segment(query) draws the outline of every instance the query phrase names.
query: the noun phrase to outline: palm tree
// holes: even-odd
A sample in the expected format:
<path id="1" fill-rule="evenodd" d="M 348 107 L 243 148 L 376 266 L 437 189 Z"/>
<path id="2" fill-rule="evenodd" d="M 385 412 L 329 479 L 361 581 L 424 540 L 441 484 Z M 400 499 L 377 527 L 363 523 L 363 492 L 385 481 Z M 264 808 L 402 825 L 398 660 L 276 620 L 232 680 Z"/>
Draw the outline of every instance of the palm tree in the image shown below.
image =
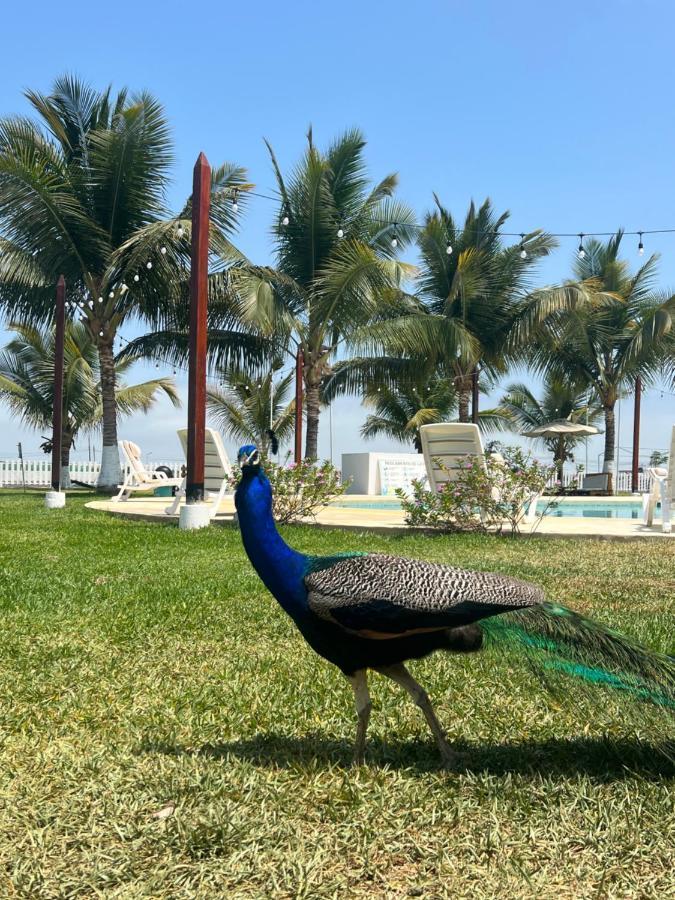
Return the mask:
<path id="1" fill-rule="evenodd" d="M 420 426 L 448 420 L 457 407 L 457 393 L 453 386 L 452 380 L 433 375 L 429 378 L 422 376 L 412 380 L 405 379 L 398 387 L 372 385 L 367 388 L 364 395 L 364 404 L 374 409 L 374 413 L 369 414 L 361 430 L 362 437 L 371 438 L 382 436 L 390 437 L 403 443 L 412 442 L 417 452 L 423 452 L 419 430 Z"/>
<path id="2" fill-rule="evenodd" d="M 539 231 L 522 236 L 517 245 L 505 247 L 500 232 L 509 214 L 496 215 L 488 198 L 478 210 L 471 202 L 462 227 L 458 226 L 451 214 L 434 194 L 436 210 L 427 214 L 417 239 L 421 259 L 414 297 L 408 298 L 408 310 L 399 315 L 360 330 L 354 343 L 356 349 L 383 350 L 392 357 L 403 355 L 444 365 L 453 374 L 458 395 L 459 421 L 469 421 L 469 402 L 473 380 L 479 368 L 492 378 L 505 371 L 510 354 L 515 348 L 513 336 L 526 311 L 532 315 L 531 305 L 527 303 L 530 275 L 535 264 L 555 246 L 554 238 Z M 519 331 L 521 344 L 526 336 L 521 325 Z"/>
<path id="3" fill-rule="evenodd" d="M 323 153 L 315 146 L 310 129 L 305 156 L 287 179 L 283 176 L 271 146 L 267 143 L 276 177 L 280 200 L 274 233 L 276 244 L 276 268 L 243 267 L 233 272 L 239 296 L 242 319 L 261 334 L 276 335 L 283 350 L 293 357 L 298 349 L 303 353 L 307 427 L 305 456 L 316 459 L 322 381 L 338 348 L 356 328 L 371 320 L 384 301 L 387 291 L 397 286 L 407 268 L 395 260 L 396 254 L 411 238 L 414 218 L 411 209 L 391 199 L 398 179 L 391 174 L 369 189 L 363 158 L 365 142 L 358 130 L 347 131 Z"/>
<path id="4" fill-rule="evenodd" d="M 547 424 L 557 419 L 568 419 L 573 422 L 593 425 L 602 418 L 602 407 L 589 403 L 589 392 L 585 386 L 578 385 L 553 377 L 548 377 L 545 382 L 542 400 L 537 399 L 528 385 L 521 382 L 509 384 L 499 406 L 499 411 L 513 430 L 533 429 Z M 561 434 L 553 438 L 541 438 L 542 443 L 552 453 L 558 476 L 562 483 L 564 462 L 573 458 L 571 450 L 584 436 L 569 434 Z"/>
<path id="5" fill-rule="evenodd" d="M 52 330 L 19 323 L 11 323 L 15 334 L 0 354 L 0 399 L 6 402 L 11 413 L 29 426 L 38 429 L 51 429 L 53 408 L 54 334 Z M 70 486 L 69 471 L 70 452 L 79 432 L 97 429 L 102 425 L 104 412 L 103 408 L 99 356 L 89 328 L 83 324 L 69 324 L 65 332 L 63 421 L 61 462 L 62 468 L 62 486 Z M 118 412 L 122 416 L 148 411 L 157 401 L 161 393 L 165 394 L 176 407 L 180 404 L 173 380 L 169 378 L 159 378 L 127 387 L 121 378 L 135 360 L 128 358 L 114 361 Z"/>
<path id="6" fill-rule="evenodd" d="M 605 431 L 604 472 L 612 472 L 615 450 L 615 405 L 622 391 L 631 388 L 638 374 L 648 384 L 663 369 L 672 343 L 673 322 L 675 318 L 675 296 L 655 293 L 657 255 L 653 255 L 632 274 L 627 261 L 618 257 L 623 231 L 619 231 L 605 243 L 592 239 L 586 242 L 584 255 L 575 260 L 574 275 L 589 301 L 573 308 L 565 307 L 545 318 L 540 335 L 531 343 L 530 358 L 537 371 L 547 372 L 559 380 L 570 379 L 576 384 L 592 388 L 603 408 Z"/>
<path id="7" fill-rule="evenodd" d="M 99 359 L 103 409 L 103 450 L 99 487 L 110 488 L 121 480 L 117 444 L 117 410 L 114 355 L 114 336 L 129 317 L 139 316 L 154 324 L 161 320 L 162 306 L 178 299 L 184 289 L 189 266 L 191 201 L 187 201 L 177 216 L 170 216 L 165 202 L 172 148 L 168 124 L 160 103 L 147 92 L 131 97 L 125 88 L 113 96 L 110 88 L 99 92 L 71 76 L 59 78 L 48 96 L 29 90 L 26 95 L 39 119 L 16 117 L 0 120 L 0 299 L 8 316 L 35 324 L 52 321 L 54 286 L 60 273 L 66 277 L 68 295 L 96 347 Z M 232 200 L 237 195 L 241 207 L 249 187 L 242 169 L 227 163 L 212 172 L 211 223 L 211 248 L 220 260 L 238 258 L 228 239 L 237 218 Z"/>
<path id="8" fill-rule="evenodd" d="M 443 367 L 423 366 L 418 361 L 385 356 L 341 361 L 335 366 L 322 389 L 322 399 L 328 403 L 340 395 L 360 393 L 366 406 L 375 410 L 368 416 L 361 430 L 361 435 L 366 438 L 386 436 L 405 443 L 412 441 L 417 452 L 421 452 L 420 425 L 449 421 L 457 412 L 458 396 L 454 376 Z M 479 416 L 478 426 L 484 431 L 503 430 L 506 424 L 500 410 L 484 410 Z"/>
<path id="9" fill-rule="evenodd" d="M 281 443 L 293 433 L 294 423 L 295 400 L 287 401 L 293 382 L 293 372 L 274 380 L 281 366 L 277 361 L 267 373 L 258 377 L 254 373 L 235 369 L 224 372 L 222 388 L 214 384 L 207 388 L 207 409 L 214 423 L 230 438 L 256 444 L 264 456 L 268 454 L 270 446 L 270 428 Z"/>

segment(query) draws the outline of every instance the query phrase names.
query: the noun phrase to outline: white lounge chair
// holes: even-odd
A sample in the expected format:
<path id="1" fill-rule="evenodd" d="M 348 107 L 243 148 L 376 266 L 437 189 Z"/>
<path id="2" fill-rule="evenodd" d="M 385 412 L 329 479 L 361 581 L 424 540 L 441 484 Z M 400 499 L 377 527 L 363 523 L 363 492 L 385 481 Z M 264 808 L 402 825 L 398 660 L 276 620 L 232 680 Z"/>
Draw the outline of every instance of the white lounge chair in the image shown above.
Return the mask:
<path id="1" fill-rule="evenodd" d="M 656 467 L 647 470 L 650 477 L 650 492 L 643 495 L 643 515 L 645 524 L 649 526 L 653 524 L 654 513 L 657 502 L 661 501 L 662 526 L 663 532 L 670 533 L 672 529 L 671 517 L 675 502 L 675 424 L 672 428 L 668 468 Z"/>
<path id="2" fill-rule="evenodd" d="M 117 443 L 123 459 L 126 474 L 122 485 L 117 485 L 120 489 L 118 494 L 113 498 L 114 502 L 128 500 L 132 492 L 153 490 L 158 487 L 165 487 L 180 486 L 182 478 L 169 478 L 164 472 L 149 472 L 145 467 L 141 458 L 141 450 L 134 442 L 122 440 Z"/>
<path id="3" fill-rule="evenodd" d="M 420 426 L 420 438 L 431 491 L 439 491 L 446 483 L 454 481 L 457 477 L 454 473 L 458 471 L 467 456 L 479 458 L 485 466 L 485 455 L 479 430 L 477 424 L 461 423 L 438 423 Z M 536 506 L 539 495 L 534 493 L 525 505 L 523 521 L 531 524 L 536 518 Z M 500 454 L 492 454 L 492 459 L 504 461 Z"/>
<path id="4" fill-rule="evenodd" d="M 232 468 L 220 434 L 213 429 L 205 428 L 205 458 L 204 485 L 206 497 L 211 503 L 210 517 L 215 518 L 221 502 L 228 488 Z M 168 515 L 175 515 L 178 511 L 180 501 L 185 495 L 186 479 L 183 480 L 173 503 L 165 510 Z M 178 429 L 178 435 L 187 460 L 187 429 Z"/>

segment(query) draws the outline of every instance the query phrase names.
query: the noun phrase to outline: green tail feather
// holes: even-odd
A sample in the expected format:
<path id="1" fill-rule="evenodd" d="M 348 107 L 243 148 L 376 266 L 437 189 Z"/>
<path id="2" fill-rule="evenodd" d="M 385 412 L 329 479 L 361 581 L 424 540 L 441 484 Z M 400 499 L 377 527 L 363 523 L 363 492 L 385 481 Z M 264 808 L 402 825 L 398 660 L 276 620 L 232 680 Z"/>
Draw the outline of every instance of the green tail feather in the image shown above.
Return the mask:
<path id="1" fill-rule="evenodd" d="M 549 602 L 483 620 L 480 624 L 488 642 L 505 649 L 511 648 L 519 650 L 543 680 L 547 687 L 551 687 L 548 675 L 555 672 L 567 675 L 588 685 L 608 687 L 619 691 L 633 699 L 675 711 L 675 660 L 667 656 L 649 652 L 620 634 L 561 606 Z"/>

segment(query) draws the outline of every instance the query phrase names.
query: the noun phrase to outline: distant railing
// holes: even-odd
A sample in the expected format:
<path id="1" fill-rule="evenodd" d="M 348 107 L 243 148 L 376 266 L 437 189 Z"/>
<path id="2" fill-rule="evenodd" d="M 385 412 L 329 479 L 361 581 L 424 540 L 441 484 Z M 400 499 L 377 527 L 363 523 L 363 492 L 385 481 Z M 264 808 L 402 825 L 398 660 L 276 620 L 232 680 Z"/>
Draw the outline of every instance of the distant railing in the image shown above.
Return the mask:
<path id="1" fill-rule="evenodd" d="M 11 487 L 22 486 L 25 476 L 25 484 L 30 487 L 51 486 L 51 459 L 23 459 L 23 472 L 20 458 L 13 459 L 0 459 L 0 487 Z M 92 486 L 96 484 L 100 470 L 100 462 L 74 460 L 69 464 L 69 471 L 71 482 L 79 482 Z M 172 472 L 174 477 L 180 477 L 184 461 L 171 460 L 167 461 L 158 460 L 151 462 L 144 462 L 146 470 L 151 472 L 162 466 L 168 467 Z M 128 474 L 128 467 L 122 466 L 123 475 Z"/>
<path id="2" fill-rule="evenodd" d="M 622 471 L 613 479 L 615 492 L 631 492 L 632 488 L 632 473 L 624 471 Z M 649 492 L 650 488 L 650 478 L 646 471 L 638 473 L 638 492 L 643 493 Z M 583 478 L 583 474 L 577 476 L 575 473 L 567 472 L 563 474 L 562 485 L 565 488 L 569 488 L 577 479 L 580 487 Z M 548 488 L 552 488 L 557 486 L 557 476 L 552 474 L 547 483 Z"/>

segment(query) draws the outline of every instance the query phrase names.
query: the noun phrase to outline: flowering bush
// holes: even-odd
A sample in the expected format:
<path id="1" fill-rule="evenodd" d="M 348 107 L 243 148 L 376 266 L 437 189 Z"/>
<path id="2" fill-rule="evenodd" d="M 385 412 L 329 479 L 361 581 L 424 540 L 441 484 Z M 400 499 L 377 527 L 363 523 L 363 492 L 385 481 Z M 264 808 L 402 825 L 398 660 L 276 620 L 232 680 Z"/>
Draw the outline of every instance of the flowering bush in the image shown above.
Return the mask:
<path id="1" fill-rule="evenodd" d="M 293 522 L 314 515 L 318 509 L 344 493 L 349 483 L 340 484 L 340 474 L 329 461 L 318 463 L 305 458 L 299 463 L 277 464 L 266 458 L 264 462 L 264 470 L 272 486 L 273 498 L 273 514 L 276 521 L 283 524 Z M 239 482 L 240 473 L 237 469 L 230 480 L 233 487 Z"/>
<path id="2" fill-rule="evenodd" d="M 527 513 L 531 500 L 543 491 L 551 470 L 526 456 L 520 448 L 512 447 L 503 449 L 503 454 L 486 455 L 484 464 L 480 458 L 467 456 L 452 472 L 437 459 L 438 466 L 452 479 L 445 483 L 438 492 L 431 491 L 420 481 L 413 482 L 412 496 L 407 496 L 400 490 L 396 491 L 409 524 L 430 527 L 445 531 L 485 531 L 496 528 L 500 532 L 507 522 L 512 532 L 517 533 Z"/>

